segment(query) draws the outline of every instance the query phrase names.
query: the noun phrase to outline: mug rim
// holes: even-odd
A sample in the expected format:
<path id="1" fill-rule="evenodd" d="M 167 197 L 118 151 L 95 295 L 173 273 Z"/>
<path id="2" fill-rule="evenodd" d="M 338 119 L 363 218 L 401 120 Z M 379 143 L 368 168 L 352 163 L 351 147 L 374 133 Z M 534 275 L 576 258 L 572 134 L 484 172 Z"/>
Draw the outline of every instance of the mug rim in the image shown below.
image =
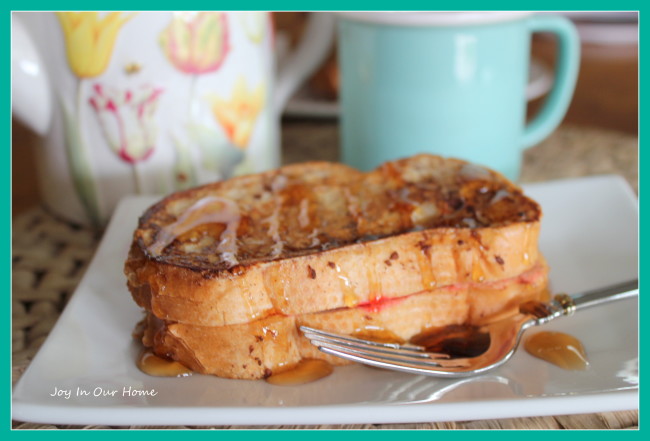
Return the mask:
<path id="1" fill-rule="evenodd" d="M 533 14 L 535 11 L 340 11 L 336 13 L 341 18 L 352 21 L 386 25 L 419 26 L 445 26 L 476 25 L 512 21 L 525 18 Z"/>

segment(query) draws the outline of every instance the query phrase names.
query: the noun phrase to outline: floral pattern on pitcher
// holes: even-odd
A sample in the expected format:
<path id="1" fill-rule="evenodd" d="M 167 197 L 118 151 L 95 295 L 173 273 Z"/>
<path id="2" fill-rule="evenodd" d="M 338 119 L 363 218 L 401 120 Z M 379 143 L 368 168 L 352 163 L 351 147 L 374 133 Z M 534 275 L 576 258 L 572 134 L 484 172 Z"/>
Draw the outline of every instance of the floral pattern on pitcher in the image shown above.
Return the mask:
<path id="1" fill-rule="evenodd" d="M 142 186 L 135 167 L 136 163 L 148 159 L 154 151 L 157 131 L 154 116 L 162 89 L 147 85 L 136 89 L 118 90 L 106 88 L 100 84 L 95 84 L 93 88 L 94 93 L 89 101 L 98 118 L 104 136 L 113 152 L 132 167 L 136 192 L 140 194 Z"/>
<path id="2" fill-rule="evenodd" d="M 95 77 L 103 73 L 108 66 L 120 28 L 136 14 L 123 15 L 119 12 L 111 12 L 102 17 L 95 11 L 86 11 L 84 12 L 56 12 L 64 33 L 68 63 L 75 75 L 80 78 L 88 78 Z"/>
<path id="3" fill-rule="evenodd" d="M 254 89 L 250 89 L 245 78 L 241 75 L 237 80 L 229 98 L 224 98 L 218 95 L 214 95 L 210 97 L 212 112 L 216 121 L 220 123 L 231 142 L 240 149 L 246 149 L 253 131 L 258 115 L 263 108 L 265 103 L 266 88 L 264 84 L 260 84 Z"/>
<path id="4" fill-rule="evenodd" d="M 111 12 L 102 17 L 95 11 L 83 12 L 56 12 L 64 36 L 67 60 L 70 69 L 77 78 L 77 87 L 76 114 L 61 98 L 64 120 L 64 134 L 66 142 L 66 154 L 74 186 L 81 202 L 89 218 L 94 225 L 101 225 L 102 219 L 99 208 L 97 188 L 87 149 L 81 129 L 83 124 L 82 118 L 83 100 L 82 92 L 84 79 L 97 77 L 105 71 L 110 61 L 119 32 L 123 25 L 133 17 L 135 13 L 124 15 L 120 12 Z"/>
<path id="5" fill-rule="evenodd" d="M 239 15 L 243 28 L 249 40 L 256 44 L 260 44 L 262 41 L 267 29 L 268 12 L 262 11 L 241 11 Z"/>
<path id="6" fill-rule="evenodd" d="M 224 12 L 204 11 L 202 12 L 175 12 L 174 17 L 168 26 L 161 33 L 159 42 L 166 57 L 177 69 L 185 73 L 195 75 L 213 72 L 219 69 L 230 49 L 228 37 L 228 23 Z"/>
<path id="7" fill-rule="evenodd" d="M 202 171 L 196 167 L 193 158 L 196 149 L 201 157 L 200 164 L 202 168 L 210 172 L 213 180 L 224 178 L 224 169 L 232 164 L 232 156 L 214 129 L 200 122 L 200 101 L 196 96 L 196 84 L 200 75 L 216 73 L 225 61 L 230 49 L 228 20 L 225 13 L 213 11 L 201 12 L 176 12 L 168 26 L 160 34 L 159 43 L 167 59 L 176 69 L 191 76 L 190 89 L 188 94 L 187 113 L 188 117 L 186 121 L 181 121 L 182 128 L 177 128 L 172 136 L 174 140 L 176 163 L 174 167 L 174 175 L 177 188 L 182 189 L 195 185 L 197 177 Z"/>

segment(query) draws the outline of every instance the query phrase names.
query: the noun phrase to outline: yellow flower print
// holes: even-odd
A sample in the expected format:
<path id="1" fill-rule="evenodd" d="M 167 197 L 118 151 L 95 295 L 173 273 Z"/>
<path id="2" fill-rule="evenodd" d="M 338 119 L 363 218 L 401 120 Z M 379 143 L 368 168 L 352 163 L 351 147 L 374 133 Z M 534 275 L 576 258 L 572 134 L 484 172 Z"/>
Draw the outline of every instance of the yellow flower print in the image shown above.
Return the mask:
<path id="1" fill-rule="evenodd" d="M 190 74 L 201 74 L 216 71 L 222 64 L 230 48 L 229 43 L 228 23 L 225 12 L 203 11 L 201 12 L 175 12 L 172 20 L 160 35 L 160 43 L 164 53 L 170 62 L 181 71 Z"/>
<path id="2" fill-rule="evenodd" d="M 269 13 L 262 11 L 243 11 L 239 12 L 242 25 L 247 36 L 251 41 L 257 44 L 261 43 L 266 32 L 266 29 Z"/>
<path id="3" fill-rule="evenodd" d="M 261 84 L 253 90 L 249 90 L 246 80 L 240 76 L 237 80 L 229 100 L 216 96 L 211 97 L 211 107 L 214 117 L 222 126 L 231 142 L 241 149 L 246 149 L 257 118 L 265 103 L 265 86 Z"/>
<path id="4" fill-rule="evenodd" d="M 118 33 L 123 24 L 131 18 L 134 14 L 123 16 L 121 12 L 111 12 L 100 18 L 98 12 L 94 11 L 84 12 L 56 12 L 63 29 L 69 66 L 76 76 L 80 78 L 96 77 L 105 71 L 108 65 Z"/>

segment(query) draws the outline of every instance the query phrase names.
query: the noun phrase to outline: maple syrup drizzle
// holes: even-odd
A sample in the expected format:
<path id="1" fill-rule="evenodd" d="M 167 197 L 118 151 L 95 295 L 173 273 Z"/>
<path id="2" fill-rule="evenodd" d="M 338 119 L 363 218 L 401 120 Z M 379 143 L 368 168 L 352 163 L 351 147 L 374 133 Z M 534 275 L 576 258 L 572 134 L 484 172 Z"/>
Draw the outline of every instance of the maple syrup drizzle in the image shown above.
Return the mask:
<path id="1" fill-rule="evenodd" d="M 391 331 L 380 327 L 374 326 L 365 326 L 365 327 L 356 329 L 350 336 L 361 339 L 366 340 L 372 341 L 380 343 L 392 343 L 403 344 L 405 341 L 401 338 Z"/>
<path id="2" fill-rule="evenodd" d="M 450 325 L 446 326 L 429 328 L 412 337 L 409 341 L 410 343 L 424 347 L 428 352 L 442 353 L 447 354 L 452 358 L 474 357 L 483 354 L 489 348 L 490 342 L 490 334 L 480 331 L 479 327 L 471 325 Z"/>
<path id="3" fill-rule="evenodd" d="M 475 263 L 472 267 L 471 274 L 472 281 L 480 283 L 484 281 L 485 279 L 485 274 L 480 264 L 479 263 Z"/>
<path id="4" fill-rule="evenodd" d="M 352 307 L 356 306 L 359 302 L 358 297 L 348 277 L 347 273 L 343 272 L 338 264 L 335 264 L 335 269 L 337 273 L 337 277 L 339 280 L 339 284 L 343 297 L 344 304 L 348 307 Z"/>
<path id="5" fill-rule="evenodd" d="M 567 370 L 586 370 L 589 364 L 584 347 L 578 339 L 570 335 L 559 332 L 543 331 L 533 335 L 526 339 L 524 346 L 527 352 L 534 356 Z"/>
<path id="6" fill-rule="evenodd" d="M 368 282 L 368 295 L 369 293 L 368 299 L 371 301 L 375 301 L 381 297 L 381 288 L 379 280 L 376 276 L 374 269 L 369 266 L 366 269 L 366 279 Z"/>
<path id="7" fill-rule="evenodd" d="M 282 386 L 293 386 L 305 384 L 313 382 L 330 375 L 333 371 L 333 366 L 324 360 L 314 359 L 302 359 L 300 362 L 286 370 L 270 376 L 264 380 L 270 384 Z"/>
<path id="8" fill-rule="evenodd" d="M 418 264 L 419 266 L 422 284 L 424 289 L 427 290 L 434 288 L 436 285 L 436 283 L 430 259 L 428 253 L 423 249 L 420 253 L 416 253 Z"/>
<path id="9" fill-rule="evenodd" d="M 151 376 L 164 377 L 183 377 L 192 375 L 193 371 L 178 362 L 160 357 L 156 355 L 149 349 L 145 349 L 141 353 L 137 361 L 137 367 L 143 372 Z"/>

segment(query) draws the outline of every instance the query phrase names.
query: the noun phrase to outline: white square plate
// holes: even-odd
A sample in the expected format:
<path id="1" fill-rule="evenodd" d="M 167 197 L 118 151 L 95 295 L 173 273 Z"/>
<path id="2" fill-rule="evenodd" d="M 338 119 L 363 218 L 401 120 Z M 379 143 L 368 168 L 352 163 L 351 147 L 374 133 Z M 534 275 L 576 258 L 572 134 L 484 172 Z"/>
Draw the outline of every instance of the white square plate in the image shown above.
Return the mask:
<path id="1" fill-rule="evenodd" d="M 228 380 L 199 374 L 186 378 L 154 378 L 141 373 L 134 364 L 138 349 L 130 334 L 141 313 L 126 289 L 122 268 L 139 215 L 155 200 L 146 196 L 123 199 L 88 270 L 53 331 L 13 391 L 12 415 L 15 420 L 61 424 L 101 424 L 118 425 L 333 424 L 449 421 L 566 414 L 631 409 L 638 408 L 638 303 L 636 298 L 596 308 L 551 323 L 547 328 L 572 334 L 584 343 L 591 365 L 587 371 L 565 371 L 520 351 L 504 366 L 487 375 L 455 381 L 377 370 L 358 365 L 337 368 L 331 376 L 313 383 L 295 387 L 274 386 L 262 381 Z M 599 176 L 529 185 L 524 188 L 544 209 L 540 247 L 550 264 L 552 290 L 576 293 L 637 277 L 638 245 L 638 205 L 635 195 L 620 176 Z M 129 395 L 129 391 L 153 391 L 154 395 Z M 70 391 L 69 397 L 56 395 L 54 391 Z"/>

